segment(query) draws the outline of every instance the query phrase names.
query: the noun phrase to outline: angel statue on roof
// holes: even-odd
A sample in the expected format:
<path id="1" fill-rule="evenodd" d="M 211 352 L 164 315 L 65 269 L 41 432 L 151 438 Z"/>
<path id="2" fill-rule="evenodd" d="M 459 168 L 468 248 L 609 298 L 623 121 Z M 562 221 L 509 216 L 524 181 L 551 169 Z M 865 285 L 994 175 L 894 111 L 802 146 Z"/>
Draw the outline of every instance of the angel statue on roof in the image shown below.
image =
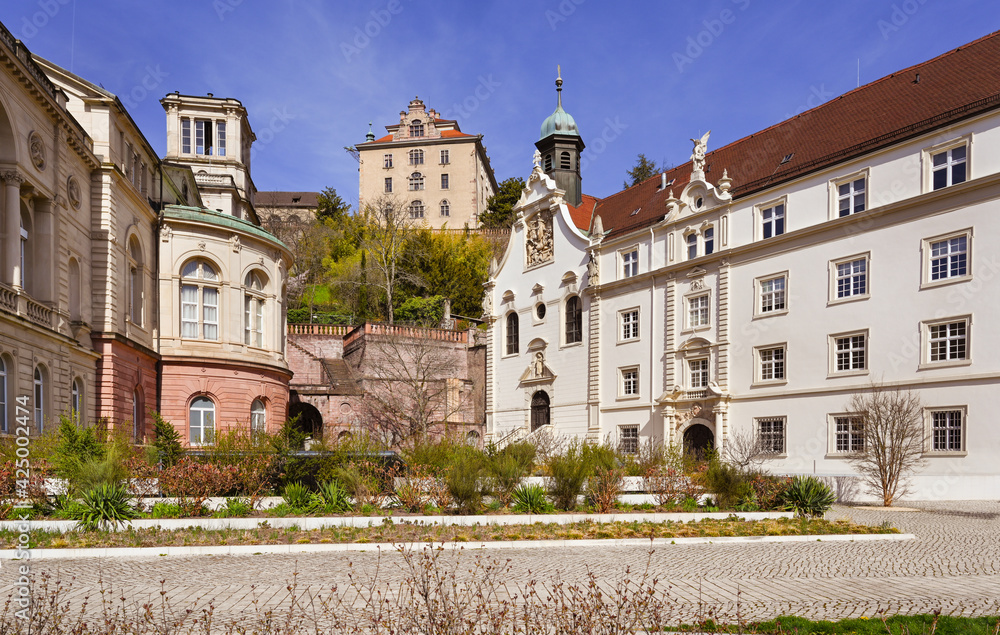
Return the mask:
<path id="1" fill-rule="evenodd" d="M 708 130 L 700 139 L 691 139 L 694 145 L 693 152 L 691 156 L 692 166 L 692 172 L 703 172 L 705 165 L 705 157 L 707 149 L 707 142 L 712 130 Z"/>

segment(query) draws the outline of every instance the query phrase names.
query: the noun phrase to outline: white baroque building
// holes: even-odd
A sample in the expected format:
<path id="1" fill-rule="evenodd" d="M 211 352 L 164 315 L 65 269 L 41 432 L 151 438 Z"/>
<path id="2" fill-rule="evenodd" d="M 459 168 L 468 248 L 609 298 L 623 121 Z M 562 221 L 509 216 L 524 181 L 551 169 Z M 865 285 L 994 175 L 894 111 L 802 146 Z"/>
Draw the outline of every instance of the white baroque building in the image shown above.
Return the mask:
<path id="1" fill-rule="evenodd" d="M 583 144 L 574 120 L 559 106 L 543 125 L 534 167 L 517 207 L 518 215 L 505 256 L 492 268 L 483 305 L 490 324 L 487 364 L 487 434 L 495 440 L 525 435 L 548 423 L 559 433 L 597 440 L 612 438 L 628 446 L 653 437 L 699 449 L 710 444 L 723 451 L 734 437 L 756 438 L 767 448 L 767 468 L 776 473 L 851 476 L 848 453 L 860 441 L 847 403 L 874 381 L 912 389 L 921 400 L 926 428 L 925 458 L 912 479 L 914 499 L 979 499 L 1000 497 L 1000 428 L 993 417 L 1000 374 L 998 315 L 1000 311 L 1000 73 L 1000 34 L 993 34 L 919 65 L 861 87 L 791 119 L 710 152 L 708 133 L 696 140 L 690 162 L 601 200 L 581 195 L 578 165 Z"/>

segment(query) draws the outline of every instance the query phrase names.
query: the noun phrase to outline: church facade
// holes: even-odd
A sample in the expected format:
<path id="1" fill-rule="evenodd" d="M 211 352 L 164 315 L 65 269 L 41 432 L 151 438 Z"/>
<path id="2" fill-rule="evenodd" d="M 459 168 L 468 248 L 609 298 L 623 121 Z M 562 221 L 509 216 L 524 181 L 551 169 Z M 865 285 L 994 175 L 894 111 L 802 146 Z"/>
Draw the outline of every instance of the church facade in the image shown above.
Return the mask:
<path id="1" fill-rule="evenodd" d="M 994 423 L 994 396 L 1000 376 L 995 317 L 1000 309 L 998 200 L 1000 191 L 1000 80 L 990 71 L 1000 60 L 1000 35 L 993 35 L 859 88 L 793 118 L 712 151 L 709 133 L 695 138 L 690 162 L 601 200 L 583 195 L 578 168 L 583 143 L 573 118 L 559 106 L 543 124 L 533 168 L 516 209 L 517 219 L 505 255 L 491 268 L 483 309 L 490 322 L 487 361 L 487 436 L 497 441 L 527 436 L 542 428 L 593 441 L 611 440 L 630 450 L 646 439 L 659 439 L 691 449 L 727 447 L 748 441 L 763 452 L 771 472 L 849 477 L 854 473 L 847 459 L 861 439 L 849 400 L 875 383 L 911 390 L 920 399 L 925 431 L 924 454 L 912 480 L 914 498 L 974 499 L 1000 497 L 1000 429 Z"/>

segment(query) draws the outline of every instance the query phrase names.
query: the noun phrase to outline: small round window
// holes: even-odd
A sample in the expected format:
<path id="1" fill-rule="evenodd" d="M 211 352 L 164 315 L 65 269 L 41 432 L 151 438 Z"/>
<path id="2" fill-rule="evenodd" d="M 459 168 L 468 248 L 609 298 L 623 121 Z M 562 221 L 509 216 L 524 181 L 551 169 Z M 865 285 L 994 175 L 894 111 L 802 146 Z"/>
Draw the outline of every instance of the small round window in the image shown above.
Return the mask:
<path id="1" fill-rule="evenodd" d="M 703 200 L 700 196 L 696 201 L 695 203 L 695 207 L 699 209 L 703 206 Z"/>
<path id="2" fill-rule="evenodd" d="M 544 319 L 546 312 L 546 307 L 544 303 L 539 303 L 536 307 L 536 315 L 538 319 Z"/>

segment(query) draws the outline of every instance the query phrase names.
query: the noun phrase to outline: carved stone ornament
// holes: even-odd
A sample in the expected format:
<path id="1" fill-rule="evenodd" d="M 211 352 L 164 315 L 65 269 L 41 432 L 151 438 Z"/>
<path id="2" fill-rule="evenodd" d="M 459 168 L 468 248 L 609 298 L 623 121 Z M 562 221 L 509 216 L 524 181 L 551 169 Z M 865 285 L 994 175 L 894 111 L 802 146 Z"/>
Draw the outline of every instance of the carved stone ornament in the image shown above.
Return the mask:
<path id="1" fill-rule="evenodd" d="M 592 285 L 596 285 L 600 284 L 599 260 L 591 251 L 587 265 L 588 273 L 588 284 Z"/>
<path id="2" fill-rule="evenodd" d="M 206 243 L 204 241 L 200 241 L 199 243 L 198 241 L 198 246 L 199 250 L 204 251 L 205 251 L 206 247 Z"/>
<path id="3" fill-rule="evenodd" d="M 4 170 L 0 172 L 0 180 L 3 180 L 7 184 L 19 186 L 26 180 L 17 170 Z"/>
<path id="4" fill-rule="evenodd" d="M 169 242 L 171 238 L 172 232 L 172 228 L 168 225 L 162 225 L 160 229 L 160 235 L 162 242 Z"/>
<path id="5" fill-rule="evenodd" d="M 240 252 L 242 248 L 240 238 L 237 234 L 233 234 L 230 239 L 230 242 L 233 252 L 238 253 Z"/>
<path id="6" fill-rule="evenodd" d="M 707 142 L 711 132 L 709 129 L 700 139 L 691 139 L 694 145 L 693 151 L 691 156 L 692 166 L 692 172 L 704 173 L 705 157 L 707 149 Z"/>
<path id="7" fill-rule="evenodd" d="M 546 211 L 537 214 L 526 223 L 526 230 L 525 239 L 526 243 L 527 265 L 531 266 L 552 260 L 554 255 L 553 240 L 552 217 L 550 212 Z"/>
<path id="8" fill-rule="evenodd" d="M 532 366 L 532 376 L 538 378 L 545 376 L 545 359 L 543 351 L 540 350 L 535 353 L 535 357 Z"/>
<path id="9" fill-rule="evenodd" d="M 32 162 L 38 170 L 44 170 L 46 164 L 45 149 L 43 139 L 36 131 L 32 131 L 29 135 L 28 141 L 30 158 Z"/>
<path id="10" fill-rule="evenodd" d="M 492 317 L 493 311 L 492 291 L 487 291 L 484 295 L 482 305 L 483 313 L 483 317 L 486 318 Z"/>
<path id="11" fill-rule="evenodd" d="M 692 281 L 691 286 L 691 290 L 701 290 L 705 288 L 705 283 L 703 279 L 699 278 Z"/>

